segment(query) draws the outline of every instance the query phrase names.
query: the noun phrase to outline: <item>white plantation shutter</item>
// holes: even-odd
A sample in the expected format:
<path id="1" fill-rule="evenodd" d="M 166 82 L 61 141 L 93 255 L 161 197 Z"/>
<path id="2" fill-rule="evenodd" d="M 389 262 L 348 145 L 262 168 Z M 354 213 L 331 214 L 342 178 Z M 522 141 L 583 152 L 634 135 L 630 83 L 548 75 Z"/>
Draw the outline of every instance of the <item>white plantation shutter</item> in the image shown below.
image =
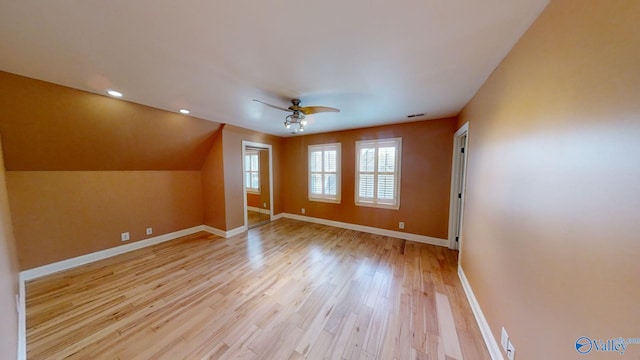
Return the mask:
<path id="1" fill-rule="evenodd" d="M 378 188 L 377 195 L 378 199 L 383 200 L 393 200 L 395 195 L 395 186 L 394 175 L 378 175 Z"/>
<path id="2" fill-rule="evenodd" d="M 309 199 L 318 201 L 333 202 L 340 203 L 340 169 L 341 147 L 339 142 L 334 144 L 310 145 L 308 149 L 309 157 Z"/>
<path id="3" fill-rule="evenodd" d="M 374 195 L 374 175 L 370 174 L 360 174 L 359 189 L 358 193 L 361 200 L 366 201 L 373 201 Z"/>
<path id="4" fill-rule="evenodd" d="M 356 176 L 356 182 L 355 201 L 356 205 L 399 209 L 400 191 L 400 172 L 401 138 L 359 141 L 356 142 L 356 169 L 358 169 Z"/>
<path id="5" fill-rule="evenodd" d="M 259 155 L 257 151 L 246 151 L 245 154 L 245 185 L 247 192 L 256 193 L 260 193 L 259 170 Z"/>

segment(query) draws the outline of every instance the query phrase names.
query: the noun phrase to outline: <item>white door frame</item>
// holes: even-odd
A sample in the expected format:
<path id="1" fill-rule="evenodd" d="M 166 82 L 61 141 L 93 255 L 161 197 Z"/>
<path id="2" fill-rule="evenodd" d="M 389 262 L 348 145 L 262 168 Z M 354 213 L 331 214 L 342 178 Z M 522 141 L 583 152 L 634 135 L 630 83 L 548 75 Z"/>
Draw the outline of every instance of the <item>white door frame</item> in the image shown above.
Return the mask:
<path id="1" fill-rule="evenodd" d="M 460 245 L 462 241 L 462 235 L 461 231 L 463 220 L 465 196 L 467 161 L 468 157 L 468 134 L 469 123 L 467 122 L 458 129 L 454 135 L 452 167 L 450 200 L 449 221 L 448 237 L 450 249 L 460 249 Z M 464 148 L 464 157 L 458 156 L 462 151 Z M 457 187 L 461 183 L 461 190 Z M 461 163 L 463 157 L 465 163 Z M 460 230 L 460 234 L 456 233 Z M 458 238 L 456 242 L 456 234 Z"/>
<path id="2" fill-rule="evenodd" d="M 248 227 L 247 202 L 246 184 L 245 173 L 245 152 L 247 146 L 266 149 L 268 151 L 269 167 L 269 178 L 270 212 L 270 221 L 274 220 L 273 219 L 274 214 L 273 207 L 274 209 L 273 198 L 273 173 L 272 150 L 272 145 L 242 140 L 242 169 L 243 193 L 244 223 L 245 229 Z"/>

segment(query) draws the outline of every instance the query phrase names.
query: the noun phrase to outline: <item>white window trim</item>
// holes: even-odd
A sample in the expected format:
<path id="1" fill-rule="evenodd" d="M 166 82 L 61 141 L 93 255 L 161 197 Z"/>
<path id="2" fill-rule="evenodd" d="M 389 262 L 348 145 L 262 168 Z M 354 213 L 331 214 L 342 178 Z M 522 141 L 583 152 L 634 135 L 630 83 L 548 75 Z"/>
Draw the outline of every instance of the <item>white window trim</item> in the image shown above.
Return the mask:
<path id="1" fill-rule="evenodd" d="M 244 155 L 245 157 L 245 162 L 244 175 L 246 180 L 246 173 L 249 172 L 256 172 L 254 171 L 247 171 L 246 168 L 246 156 L 250 156 L 257 155 L 258 159 L 258 169 L 257 171 L 259 180 L 261 175 L 260 172 L 260 160 L 259 151 L 253 150 L 247 150 Z M 260 179 L 258 182 L 258 187 L 257 189 L 250 187 L 250 184 L 245 184 L 245 188 L 247 193 L 254 194 L 261 194 L 260 183 Z"/>
<path id="2" fill-rule="evenodd" d="M 308 200 L 312 201 L 341 204 L 341 143 L 333 143 L 327 144 L 308 145 L 308 161 L 307 165 L 308 175 Z M 312 184 L 311 157 L 312 152 L 317 151 L 329 151 L 332 150 L 336 150 L 336 193 L 335 197 L 328 195 L 322 195 L 312 194 L 311 185 Z M 322 173 L 325 173 L 323 169 Z"/>
<path id="3" fill-rule="evenodd" d="M 392 138 L 368 140 L 356 141 L 356 148 L 355 177 L 354 198 L 356 206 L 371 207 L 397 210 L 400 208 L 401 182 L 401 168 L 402 140 L 401 136 L 396 138 Z M 381 203 L 376 199 L 377 187 L 374 185 L 374 199 L 371 201 L 362 201 L 359 196 L 360 174 L 360 148 L 375 147 L 376 149 L 374 168 L 374 183 L 377 184 L 378 165 L 378 148 L 381 144 L 393 142 L 396 148 L 396 155 L 394 191 L 394 203 Z"/>

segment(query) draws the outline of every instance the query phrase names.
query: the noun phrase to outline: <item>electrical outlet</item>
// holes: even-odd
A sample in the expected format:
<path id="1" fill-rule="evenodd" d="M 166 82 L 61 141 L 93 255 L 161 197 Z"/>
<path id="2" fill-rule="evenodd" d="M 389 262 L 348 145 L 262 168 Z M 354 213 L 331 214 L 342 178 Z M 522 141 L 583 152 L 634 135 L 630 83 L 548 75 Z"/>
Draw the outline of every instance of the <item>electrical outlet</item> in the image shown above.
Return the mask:
<path id="1" fill-rule="evenodd" d="M 399 229 L 404 229 L 405 227 L 405 223 L 403 222 L 399 222 Z"/>
<path id="2" fill-rule="evenodd" d="M 267 205 L 265 201 L 263 204 L 263 208 L 267 208 Z"/>
<path id="3" fill-rule="evenodd" d="M 146 235 L 151 235 L 153 233 L 153 229 L 151 228 L 146 228 Z"/>
<path id="4" fill-rule="evenodd" d="M 514 360 L 515 358 L 515 348 L 509 339 L 507 349 L 507 356 L 509 360 Z"/>
<path id="5" fill-rule="evenodd" d="M 301 213 L 304 214 L 305 214 L 305 208 L 301 208 Z"/>
<path id="6" fill-rule="evenodd" d="M 129 232 L 123 232 L 125 233 L 121 233 L 121 241 L 126 241 L 130 240 L 130 236 Z"/>
<path id="7" fill-rule="evenodd" d="M 508 335 L 505 328 L 503 327 L 502 326 L 501 335 L 501 344 L 504 351 L 506 352 L 508 347 Z"/>

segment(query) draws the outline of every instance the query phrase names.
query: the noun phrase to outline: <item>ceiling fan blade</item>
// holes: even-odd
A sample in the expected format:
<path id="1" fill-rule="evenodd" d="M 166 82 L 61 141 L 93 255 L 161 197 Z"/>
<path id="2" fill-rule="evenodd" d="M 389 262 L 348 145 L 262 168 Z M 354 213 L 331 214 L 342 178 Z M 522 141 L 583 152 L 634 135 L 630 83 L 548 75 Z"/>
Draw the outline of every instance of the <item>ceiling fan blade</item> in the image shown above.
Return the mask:
<path id="1" fill-rule="evenodd" d="M 320 106 L 307 106 L 303 107 L 298 108 L 303 114 L 307 115 L 324 112 L 340 112 L 340 109 L 330 107 Z"/>
<path id="2" fill-rule="evenodd" d="M 267 106 L 280 110 L 290 112 L 292 112 L 292 110 L 282 107 L 270 104 L 256 99 L 253 99 L 253 101 L 258 102 Z"/>

